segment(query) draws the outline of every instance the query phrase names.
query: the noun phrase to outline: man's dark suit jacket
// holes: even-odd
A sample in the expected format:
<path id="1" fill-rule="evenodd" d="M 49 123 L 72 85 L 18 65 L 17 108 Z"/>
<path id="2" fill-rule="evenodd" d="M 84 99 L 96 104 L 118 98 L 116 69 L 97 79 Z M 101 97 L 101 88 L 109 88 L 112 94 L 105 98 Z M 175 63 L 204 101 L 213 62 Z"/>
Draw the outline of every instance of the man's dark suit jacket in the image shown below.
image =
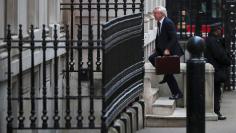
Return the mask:
<path id="1" fill-rule="evenodd" d="M 208 62 L 213 65 L 215 70 L 214 77 L 215 81 L 219 81 L 223 82 L 227 77 L 226 73 L 226 69 L 230 66 L 231 62 L 230 56 L 227 54 L 226 50 L 223 46 L 219 40 L 216 36 L 209 33 L 209 35 L 206 39 L 206 47 L 204 53 L 205 58 L 206 56 L 207 62 Z"/>
<path id="2" fill-rule="evenodd" d="M 156 36 L 156 51 L 158 55 L 163 55 L 163 53 L 165 49 L 169 49 L 171 55 L 178 55 L 180 56 L 184 54 L 184 53 L 177 40 L 177 36 L 175 26 L 172 20 L 167 17 L 165 17 L 162 23 L 161 32 L 161 34 Z"/>

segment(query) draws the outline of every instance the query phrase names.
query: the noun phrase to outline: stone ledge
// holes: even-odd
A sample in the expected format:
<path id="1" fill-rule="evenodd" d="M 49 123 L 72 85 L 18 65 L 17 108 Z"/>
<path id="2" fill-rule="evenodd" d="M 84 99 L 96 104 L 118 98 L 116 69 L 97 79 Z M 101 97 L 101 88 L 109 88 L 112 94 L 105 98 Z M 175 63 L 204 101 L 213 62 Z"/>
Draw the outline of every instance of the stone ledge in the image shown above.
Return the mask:
<path id="1" fill-rule="evenodd" d="M 146 126 L 149 127 L 185 127 L 186 125 L 186 108 L 176 108 L 172 115 L 167 116 L 159 115 L 147 114 L 146 117 Z M 214 113 L 206 113 L 205 115 L 205 119 L 208 121 L 216 121 L 218 119 L 216 114 Z"/>
<path id="2" fill-rule="evenodd" d="M 171 100 L 167 97 L 161 97 L 157 99 L 153 105 L 154 106 L 165 106 L 163 107 L 168 106 L 173 106 L 175 102 L 175 100 Z"/>
<path id="3" fill-rule="evenodd" d="M 166 116 L 171 115 L 174 111 L 176 107 L 176 105 L 175 100 L 169 100 L 169 98 L 167 97 L 161 97 L 157 99 L 152 105 L 152 111 L 154 115 L 159 115 Z"/>

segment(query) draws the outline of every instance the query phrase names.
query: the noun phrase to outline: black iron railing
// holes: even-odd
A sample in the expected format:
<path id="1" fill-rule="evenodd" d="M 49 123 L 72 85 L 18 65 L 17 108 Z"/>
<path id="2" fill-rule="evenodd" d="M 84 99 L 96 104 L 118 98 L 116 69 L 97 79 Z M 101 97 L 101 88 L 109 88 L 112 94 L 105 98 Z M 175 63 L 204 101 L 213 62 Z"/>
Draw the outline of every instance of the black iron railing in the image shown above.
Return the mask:
<path id="1" fill-rule="evenodd" d="M 236 86 L 236 65 L 236 58 L 235 54 L 236 50 L 236 35 L 236 3 L 235 1 L 227 0 L 225 2 L 225 28 L 224 26 L 225 32 L 225 44 L 227 49 L 230 50 L 231 60 L 231 65 L 229 73 L 230 77 L 229 76 L 230 82 L 229 80 L 231 89 L 235 90 Z"/>
<path id="2" fill-rule="evenodd" d="M 77 27 L 76 39 L 73 37 L 75 28 L 72 20 L 70 25 L 64 25 L 65 32 L 65 36 L 60 38 L 58 32 L 59 28 L 56 24 L 52 29 L 53 38 L 48 38 L 45 24 L 42 28 L 42 39 L 35 41 L 34 26 L 31 26 L 29 37 L 25 38 L 22 33 L 22 25 L 19 26 L 19 35 L 17 39 L 12 39 L 11 28 L 9 24 L 7 31 L 6 45 L 0 47 L 2 49 L 6 49 L 8 54 L 7 59 L 8 65 L 7 76 L 8 84 L 7 95 L 8 99 L 7 110 L 7 132 L 11 133 L 15 130 L 32 129 L 101 129 L 101 133 L 106 133 L 108 128 L 123 110 L 139 98 L 143 88 L 143 77 L 144 73 L 143 62 L 143 13 L 143 0 L 138 3 L 134 0 L 130 4 L 125 0 L 122 4 L 117 1 L 112 4 L 107 0 L 106 3 L 100 3 L 100 0 L 93 4 L 91 0 L 86 3 L 81 1 L 77 4 L 72 0 L 70 4 L 61 4 L 64 6 L 69 5 L 71 10 L 80 10 L 80 22 Z M 30 73 L 30 95 L 24 95 L 23 77 L 26 70 L 23 67 L 26 62 L 24 52 L 29 51 L 30 61 L 30 67 L 28 68 Z M 109 10 L 113 10 L 116 12 L 114 17 L 118 16 L 118 12 L 121 8 L 126 15 L 128 10 L 132 10 L 131 14 L 123 17 L 112 20 L 106 24 L 100 20 L 100 11 L 106 9 L 106 14 L 109 15 Z M 102 74 L 102 95 L 94 94 L 100 87 L 95 85 L 94 73 Z M 94 100 L 102 100 L 102 117 L 95 117 L 96 110 Z M 52 69 L 52 75 L 53 79 L 51 82 L 52 86 L 48 86 L 48 77 L 47 66 L 49 62 L 53 62 Z M 93 30 L 91 10 L 96 10 L 98 15 L 96 31 Z M 18 87 L 16 95 L 12 90 L 13 86 L 12 78 L 17 76 Z M 88 110 L 88 114 L 84 116 L 83 99 L 86 98 L 89 102 L 87 106 Z M 83 23 L 82 11 L 88 10 L 88 23 Z M 35 69 L 40 67 L 41 72 L 40 81 L 36 81 Z M 34 52 L 40 51 L 42 60 L 40 64 L 36 64 L 38 58 Z M 88 26 L 88 39 L 83 38 L 84 30 L 84 26 Z M 88 94 L 83 94 L 83 86 L 86 82 L 87 86 Z M 60 75 L 63 75 L 63 82 L 65 89 L 59 84 Z M 19 103 L 17 109 L 18 113 L 13 109 L 14 103 Z M 76 77 L 74 81 L 76 80 L 76 87 L 72 82 L 72 75 Z M 12 60 L 20 61 L 17 65 L 12 65 Z M 30 105 L 30 112 L 26 112 L 28 102 Z M 97 119 L 101 119 L 100 125 L 95 124 Z M 13 72 L 12 67 L 18 67 L 18 71 Z M 19 51 L 13 58 L 12 51 Z M 36 82 L 39 82 L 41 87 L 37 89 Z M 66 109 L 61 110 L 62 103 Z M 140 13 L 134 14 L 137 8 Z M 101 26 L 103 23 L 103 29 L 101 33 Z M 110 16 L 106 16 L 107 22 Z M 59 54 L 60 49 L 64 52 Z M 49 59 L 49 55 L 54 57 Z M 71 11 L 73 19 L 73 11 Z M 112 106 L 113 104 L 117 107 Z"/>

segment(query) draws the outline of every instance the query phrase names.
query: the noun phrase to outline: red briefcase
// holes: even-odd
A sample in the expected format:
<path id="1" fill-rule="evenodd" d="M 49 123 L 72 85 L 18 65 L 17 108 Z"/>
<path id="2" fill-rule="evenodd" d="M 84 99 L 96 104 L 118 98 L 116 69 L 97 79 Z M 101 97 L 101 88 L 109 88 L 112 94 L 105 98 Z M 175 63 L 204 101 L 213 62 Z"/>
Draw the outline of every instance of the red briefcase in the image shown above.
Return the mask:
<path id="1" fill-rule="evenodd" d="M 159 56 L 155 58 L 156 74 L 175 74 L 180 73 L 180 57 L 175 55 L 171 56 Z"/>

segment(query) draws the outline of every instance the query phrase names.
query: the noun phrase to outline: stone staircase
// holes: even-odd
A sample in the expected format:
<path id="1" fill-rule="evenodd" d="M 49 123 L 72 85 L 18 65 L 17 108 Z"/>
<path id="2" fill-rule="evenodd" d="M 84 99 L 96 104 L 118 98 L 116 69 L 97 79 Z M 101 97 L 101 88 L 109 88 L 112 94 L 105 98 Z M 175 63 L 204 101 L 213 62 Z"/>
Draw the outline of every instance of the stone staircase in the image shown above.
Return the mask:
<path id="1" fill-rule="evenodd" d="M 145 63 L 145 69 L 144 88 L 144 92 L 143 96 L 145 103 L 145 113 L 146 121 L 145 125 L 148 127 L 181 127 L 186 126 L 186 67 L 185 63 L 181 63 L 181 67 L 180 65 L 181 70 L 180 74 L 176 74 L 175 76 L 179 86 L 184 95 L 184 99 L 174 100 L 170 100 L 169 97 L 171 94 L 167 85 L 168 84 L 158 84 L 158 82 L 162 80 L 163 76 L 164 75 L 156 75 L 155 72 L 155 68 L 149 63 Z M 206 89 L 206 120 L 217 120 L 217 115 L 214 113 L 213 108 L 213 78 L 212 78 L 214 70 L 212 66 L 210 64 L 206 64 L 206 81 L 205 85 Z"/>

